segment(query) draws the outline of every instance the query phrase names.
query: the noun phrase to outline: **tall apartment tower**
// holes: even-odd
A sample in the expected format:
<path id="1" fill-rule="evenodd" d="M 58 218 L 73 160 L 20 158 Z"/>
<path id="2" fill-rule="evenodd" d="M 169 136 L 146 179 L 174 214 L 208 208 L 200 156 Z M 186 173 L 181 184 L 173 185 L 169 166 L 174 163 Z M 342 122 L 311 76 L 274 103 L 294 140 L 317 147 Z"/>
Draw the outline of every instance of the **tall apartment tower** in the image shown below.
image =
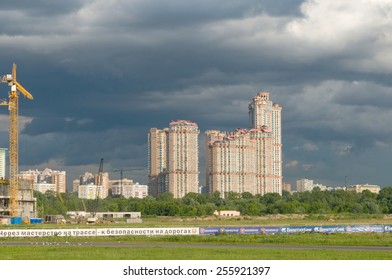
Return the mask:
<path id="1" fill-rule="evenodd" d="M 156 128 L 151 128 L 148 135 L 148 166 L 149 188 L 149 194 L 156 197 L 160 193 L 168 192 L 166 181 L 167 149 L 167 133 L 168 129 L 161 130 Z"/>
<path id="2" fill-rule="evenodd" d="M 149 136 L 148 158 L 149 176 L 149 182 L 150 192 L 153 196 L 165 192 L 169 192 L 173 194 L 175 198 L 180 198 L 191 192 L 198 192 L 199 183 L 198 156 L 198 140 L 199 130 L 197 124 L 193 122 L 182 120 L 170 122 L 169 128 L 162 130 L 154 128 L 150 129 Z"/>
<path id="3" fill-rule="evenodd" d="M 281 128 L 281 108 L 278 104 L 273 104 L 269 97 L 270 94 L 267 92 L 260 92 L 255 96 L 253 97 L 252 101 L 249 105 L 249 112 L 250 128 L 256 128 L 262 129 L 263 127 L 269 129 L 272 135 L 272 185 L 270 188 L 270 192 L 278 193 L 282 194 L 282 151 Z"/>
<path id="4" fill-rule="evenodd" d="M 199 181 L 199 174 L 198 167 L 199 163 L 198 158 L 198 140 L 199 130 L 197 124 L 193 122 L 182 120 L 171 122 L 168 130 L 167 147 L 168 154 L 167 155 L 167 179 L 168 191 L 172 193 L 175 198 L 180 198 L 191 192 L 198 193 Z"/>

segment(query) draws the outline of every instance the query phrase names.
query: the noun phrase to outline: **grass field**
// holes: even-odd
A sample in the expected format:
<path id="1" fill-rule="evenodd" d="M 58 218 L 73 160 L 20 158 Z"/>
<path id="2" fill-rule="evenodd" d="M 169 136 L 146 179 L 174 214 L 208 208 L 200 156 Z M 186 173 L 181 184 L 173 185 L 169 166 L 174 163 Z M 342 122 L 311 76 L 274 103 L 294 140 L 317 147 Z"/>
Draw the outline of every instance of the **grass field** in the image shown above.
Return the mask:
<path id="1" fill-rule="evenodd" d="M 7 260 L 127 260 L 207 260 L 211 259 L 220 260 L 233 260 L 237 259 L 248 260 L 264 259 L 279 260 L 392 260 L 392 250 L 383 251 L 377 250 L 354 250 L 354 246 L 373 246 L 392 247 L 392 233 L 386 233 L 324 234 L 308 233 L 301 234 L 253 235 L 228 235 L 224 234 L 213 236 L 149 236 L 101 237 L 68 237 L 10 238 L 0 238 L 0 259 Z M 227 220 L 223 219 L 208 220 L 202 219 L 159 218 L 144 218 L 142 224 L 129 224 L 117 223 L 94 225 L 20 225 L 19 228 L 63 228 L 67 227 L 82 228 L 99 226 L 112 227 L 116 226 L 127 227 L 197 227 L 220 226 L 291 225 L 378 224 L 392 224 L 391 218 L 382 216 L 352 218 L 348 217 L 325 217 L 317 216 L 300 218 L 282 216 L 271 219 L 252 218 Z M 134 244 L 132 247 L 110 246 L 105 245 L 98 247 L 90 246 L 85 244 L 100 243 Z M 6 245 L 18 241 L 28 242 L 27 246 Z M 346 250 L 338 250 L 327 246 L 351 246 Z M 55 242 L 68 242 L 71 246 L 58 246 Z M 254 248 L 249 248 L 240 245 L 256 245 L 262 247 Z M 17 226 L 1 226 L 1 229 L 19 227 Z M 287 248 L 288 245 L 300 246 L 296 248 Z M 325 247 L 309 248 L 309 246 L 323 246 Z M 268 246 L 277 245 L 273 248 L 262 248 Z"/>
<path id="2" fill-rule="evenodd" d="M 388 233 L 378 234 L 374 233 L 358 234 L 301 234 L 279 235 L 229 235 L 207 236 L 155 236 L 151 237 L 141 236 L 113 237 L 67 237 L 61 238 L 57 237 L 20 239 L 1 239 L 0 259 L 17 260 L 31 260 L 54 259 L 61 260 L 78 259 L 82 260 L 145 259 L 167 259 L 171 260 L 188 259 L 200 260 L 209 259 L 241 259 L 245 260 L 258 259 L 273 259 L 284 260 L 299 259 L 304 260 L 347 259 L 351 260 L 392 259 L 392 251 L 362 250 L 343 250 L 329 249 L 327 246 L 379 246 L 388 247 L 392 246 L 392 234 Z M 110 246 L 94 247 L 87 245 L 92 242 L 101 243 L 134 244 L 135 246 L 130 247 Z M 239 245 L 275 245 L 279 248 L 244 248 Z M 28 246 L 3 246 L 9 242 L 22 241 L 29 242 Z M 58 246 L 55 242 L 69 242 L 70 246 Z M 287 245 L 296 245 L 302 247 L 297 249 L 283 247 Z M 307 246 L 326 246 L 321 248 L 312 249 Z M 200 249 L 199 245 L 206 245 Z M 210 249 L 208 245 L 214 245 Z M 172 244 L 168 248 L 167 244 Z M 223 246 L 229 244 L 233 246 Z"/>
<path id="3" fill-rule="evenodd" d="M 264 259 L 271 260 L 392 260 L 392 252 L 368 251 L 360 251 L 314 250 L 310 250 L 306 249 L 302 250 L 266 249 L 252 249 L 202 248 L 174 248 L 160 247 L 158 244 L 156 247 L 122 248 L 92 248 L 76 247 L 62 248 L 53 246 L 43 247 L 36 247 L 32 246 L 26 247 L 2 247 L 0 250 L 0 258 L 3 260 L 260 260 Z"/>

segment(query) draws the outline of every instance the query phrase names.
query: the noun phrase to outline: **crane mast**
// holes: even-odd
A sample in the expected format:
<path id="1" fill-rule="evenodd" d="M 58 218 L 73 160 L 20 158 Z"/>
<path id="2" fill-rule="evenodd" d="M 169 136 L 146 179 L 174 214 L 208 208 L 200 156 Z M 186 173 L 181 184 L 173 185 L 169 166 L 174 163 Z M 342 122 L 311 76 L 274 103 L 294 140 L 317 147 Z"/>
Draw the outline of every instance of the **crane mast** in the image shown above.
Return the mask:
<path id="1" fill-rule="evenodd" d="M 18 216 L 18 188 L 19 184 L 18 179 L 18 102 L 19 96 L 18 91 L 22 93 L 26 97 L 29 99 L 33 99 L 33 96 L 22 86 L 17 82 L 16 77 L 16 64 L 14 63 L 12 67 L 12 75 L 9 74 L 2 77 L 1 82 L 8 84 L 11 88 L 9 95 L 9 103 L 4 102 L 0 105 L 4 106 L 8 106 L 9 110 L 10 123 L 9 134 L 9 146 L 10 180 L 10 198 L 9 211 L 11 216 Z"/>

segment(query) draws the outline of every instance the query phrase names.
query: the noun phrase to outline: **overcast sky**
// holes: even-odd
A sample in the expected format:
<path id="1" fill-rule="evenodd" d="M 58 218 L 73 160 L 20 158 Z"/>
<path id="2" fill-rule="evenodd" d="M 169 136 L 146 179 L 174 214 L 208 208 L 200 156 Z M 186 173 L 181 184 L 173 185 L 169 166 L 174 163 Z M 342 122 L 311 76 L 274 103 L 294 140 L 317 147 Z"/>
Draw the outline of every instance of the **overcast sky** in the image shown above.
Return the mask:
<path id="1" fill-rule="evenodd" d="M 104 158 L 104 170 L 124 169 L 124 176 L 147 184 L 147 132 L 152 127 L 165 128 L 171 120 L 184 119 L 197 122 L 200 129 L 200 182 L 205 183 L 204 130 L 211 129 L 230 131 L 240 127 L 248 127 L 248 104 L 258 91 L 268 91 L 272 100 L 282 106 L 283 170 L 284 181 L 294 183 L 296 179 L 306 178 L 332 186 L 357 183 L 373 183 L 382 186 L 392 185 L 392 74 L 392 0 L 386 0 L 241 0 L 158 1 L 148 0 L 74 0 L 63 1 L 41 0 L 13 0 L 0 4 L 0 75 L 10 73 L 13 61 L 17 64 L 17 80 L 35 96 L 33 101 L 20 97 L 20 127 L 19 154 L 20 170 L 49 168 L 67 171 L 68 188 L 74 179 L 86 171 L 98 173 L 100 159 Z M 0 107 L 0 147 L 8 147 L 8 109 Z M 3 83 L 0 87 L 0 98 L 7 98 L 8 86 Z M 119 173 L 111 173 L 111 178 L 119 178 Z M 144 170 L 126 170 L 143 166 Z"/>

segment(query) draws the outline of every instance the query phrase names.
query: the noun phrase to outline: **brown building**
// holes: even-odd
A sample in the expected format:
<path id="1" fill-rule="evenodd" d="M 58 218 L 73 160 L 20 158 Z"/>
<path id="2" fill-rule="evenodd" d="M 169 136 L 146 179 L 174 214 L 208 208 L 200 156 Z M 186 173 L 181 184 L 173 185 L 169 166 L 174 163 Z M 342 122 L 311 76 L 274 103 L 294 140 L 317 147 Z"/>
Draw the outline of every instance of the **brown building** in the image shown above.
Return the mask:
<path id="1" fill-rule="evenodd" d="M 180 198 L 191 192 L 198 192 L 199 183 L 198 158 L 198 138 L 199 132 L 197 124 L 193 122 L 182 120 L 170 122 L 169 128 L 161 130 L 154 128 L 150 129 L 148 137 L 149 143 L 148 148 L 149 184 L 150 194 L 155 196 L 161 193 L 168 192 L 173 193 L 175 198 Z"/>
<path id="2" fill-rule="evenodd" d="M 255 96 L 253 97 L 252 101 L 249 105 L 249 112 L 250 128 L 260 128 L 267 127 L 271 132 L 273 141 L 272 144 L 272 150 L 269 152 L 272 157 L 272 186 L 269 187 L 270 192 L 278 193 L 282 194 L 282 151 L 281 128 L 281 108 L 278 104 L 274 104 L 269 98 L 270 94 L 267 92 L 260 92 Z"/>
<path id="3" fill-rule="evenodd" d="M 254 194 L 278 193 L 281 194 L 282 190 L 281 129 L 281 107 L 272 103 L 269 99 L 269 93 L 264 92 L 260 92 L 253 98 L 249 107 L 250 129 L 238 129 L 230 133 L 226 133 L 214 130 L 206 131 L 206 183 L 210 192 L 220 191 L 222 197 L 228 192 L 236 192 L 240 193 L 247 192 Z"/>

